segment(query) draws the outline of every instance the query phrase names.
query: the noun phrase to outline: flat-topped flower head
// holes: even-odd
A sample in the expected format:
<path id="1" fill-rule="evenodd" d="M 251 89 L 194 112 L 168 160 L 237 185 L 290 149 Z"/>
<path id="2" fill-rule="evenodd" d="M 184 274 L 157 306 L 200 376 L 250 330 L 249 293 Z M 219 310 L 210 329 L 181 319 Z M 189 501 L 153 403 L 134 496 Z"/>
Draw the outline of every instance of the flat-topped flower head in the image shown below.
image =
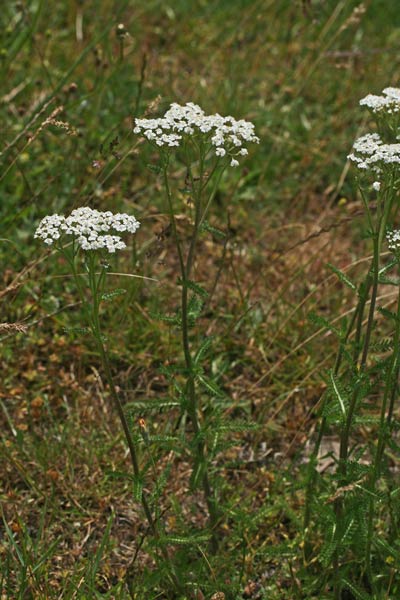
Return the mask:
<path id="1" fill-rule="evenodd" d="M 148 141 L 159 147 L 178 147 L 189 137 L 202 137 L 209 146 L 208 150 L 212 150 L 217 157 L 229 157 L 231 166 L 235 166 L 239 164 L 236 157 L 247 154 L 246 144 L 252 142 L 259 143 L 259 138 L 255 135 L 253 123 L 245 120 L 237 120 L 231 116 L 224 117 L 218 114 L 208 115 L 196 104 L 188 103 L 183 106 L 173 103 L 163 117 L 152 119 L 135 119 L 134 133 L 143 135 Z"/>
<path id="2" fill-rule="evenodd" d="M 371 134 L 369 133 L 357 139 L 353 146 L 354 152 L 348 155 L 348 159 L 354 163 L 360 170 L 370 170 L 376 173 L 381 173 L 385 168 L 389 168 L 395 166 L 400 165 L 400 143 L 384 144 L 379 134 L 375 133 Z"/>
<path id="3" fill-rule="evenodd" d="M 141 224 L 133 216 L 123 213 L 102 212 L 88 207 L 82 207 L 72 211 L 70 215 L 66 217 L 56 214 L 44 217 L 36 230 L 34 237 L 41 239 L 48 245 L 52 245 L 64 236 L 71 236 L 78 247 L 85 251 L 94 250 L 105 250 L 110 253 L 126 247 L 125 243 L 119 235 L 114 235 L 115 232 L 120 233 L 125 232 L 134 234 Z"/>
<path id="4" fill-rule="evenodd" d="M 400 230 L 391 230 L 393 231 L 388 231 L 386 236 L 388 243 L 388 248 L 396 252 L 400 251 Z"/>
<path id="5" fill-rule="evenodd" d="M 388 87 L 383 90 L 382 95 L 369 94 L 358 102 L 361 106 L 365 106 L 371 110 L 374 114 L 385 113 L 389 115 L 400 112 L 400 88 Z"/>

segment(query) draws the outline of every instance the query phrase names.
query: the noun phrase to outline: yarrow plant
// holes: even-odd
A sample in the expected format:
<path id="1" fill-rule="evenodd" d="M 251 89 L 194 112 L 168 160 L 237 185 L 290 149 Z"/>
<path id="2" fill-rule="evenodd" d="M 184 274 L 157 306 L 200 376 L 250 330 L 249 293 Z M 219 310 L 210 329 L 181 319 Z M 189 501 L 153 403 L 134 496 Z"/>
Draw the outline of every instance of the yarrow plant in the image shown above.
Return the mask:
<path id="1" fill-rule="evenodd" d="M 350 593 L 354 598 L 373 599 L 400 594 L 400 581 L 384 567 L 391 556 L 399 556 L 396 535 L 398 524 L 394 514 L 397 496 L 386 448 L 400 450 L 394 438 L 399 423 L 395 416 L 395 402 L 399 395 L 400 353 L 400 281 L 388 277 L 387 273 L 395 264 L 400 265 L 400 231 L 391 229 L 398 213 L 398 193 L 400 186 L 400 133 L 398 116 L 400 108 L 400 88 L 385 88 L 382 96 L 368 95 L 359 103 L 369 109 L 380 133 L 368 133 L 356 140 L 348 157 L 358 171 L 358 183 L 368 225 L 367 234 L 372 244 L 372 260 L 367 273 L 358 286 L 345 274 L 335 269 L 341 281 L 357 293 L 357 303 L 349 323 L 345 319 L 340 330 L 324 325 L 338 336 L 339 346 L 335 364 L 327 375 L 327 390 L 322 403 L 320 428 L 310 464 L 304 523 L 307 561 L 320 561 L 324 573 L 318 577 L 319 591 L 325 590 L 331 567 L 334 583 L 333 591 L 335 600 L 340 600 Z M 324 435 L 337 432 L 339 440 L 339 453 L 336 472 L 321 478 L 317 470 L 319 453 Z M 395 313 L 379 305 L 379 289 L 382 284 L 398 287 Z M 318 558 L 313 556 L 308 536 L 319 527 L 324 536 Z M 390 337 L 379 340 L 376 317 L 377 310 L 388 322 Z M 383 264 L 382 251 L 386 241 L 396 260 Z M 367 443 L 363 443 L 362 429 L 374 427 Z M 311 526 L 313 513 L 318 526 Z M 377 416 L 376 406 L 379 399 L 380 404 Z M 369 198 L 372 189 L 373 203 Z"/>
<path id="2" fill-rule="evenodd" d="M 202 487 L 208 509 L 212 551 L 216 550 L 218 542 L 217 530 L 221 516 L 218 493 L 210 475 L 210 463 L 221 448 L 222 432 L 236 429 L 234 424 L 223 421 L 223 413 L 217 401 L 225 396 L 214 380 L 210 379 L 203 364 L 209 353 L 212 341 L 204 335 L 201 343 L 196 346 L 199 335 L 195 336 L 191 334 L 201 313 L 207 290 L 193 278 L 197 254 L 198 240 L 201 233 L 210 231 L 223 236 L 222 232 L 210 226 L 207 221 L 208 213 L 224 172 L 228 167 L 238 167 L 240 159 L 248 154 L 247 145 L 259 142 L 251 122 L 217 114 L 208 115 L 197 104 L 189 103 L 185 105 L 173 104 L 161 118 L 135 119 L 134 133 L 139 134 L 158 150 L 160 163 L 159 170 L 163 178 L 167 208 L 179 261 L 181 296 L 180 308 L 175 316 L 161 315 L 162 319 L 180 328 L 184 365 L 170 368 L 167 372 L 176 389 L 178 376 L 186 378 L 183 388 L 178 387 L 178 394 L 182 415 L 181 423 L 191 423 L 191 429 L 186 431 L 192 441 L 188 444 L 193 466 L 191 482 L 192 488 Z M 186 245 L 178 231 L 176 216 L 178 211 L 177 200 L 171 186 L 170 167 L 175 154 L 184 169 L 182 176 L 191 218 L 191 230 Z M 212 397 L 211 403 L 206 397 Z M 243 424 L 237 427 L 244 429 Z"/>
<path id="3" fill-rule="evenodd" d="M 243 423 L 231 424 L 223 415 L 223 400 L 225 396 L 215 380 L 208 375 L 204 363 L 211 346 L 211 339 L 193 334 L 208 291 L 192 278 L 196 267 L 197 242 L 203 231 L 224 236 L 222 232 L 209 225 L 206 218 L 226 167 L 238 167 L 240 159 L 248 154 L 247 144 L 258 141 L 252 122 L 216 115 L 207 116 L 199 106 L 188 102 L 184 107 L 174 103 L 160 119 L 136 119 L 134 131 L 159 150 L 160 162 L 158 170 L 163 176 L 166 204 L 179 260 L 181 297 L 180 308 L 175 316 L 160 315 L 161 319 L 180 329 L 183 361 L 163 369 L 178 397 L 161 402 L 161 409 L 169 406 L 180 407 L 182 428 L 179 436 L 151 436 L 143 416 L 146 409 L 157 408 L 159 403 L 131 403 L 129 408 L 122 404 L 113 379 L 107 341 L 101 329 L 101 306 L 110 294 L 105 293 L 108 264 L 111 255 L 127 247 L 122 235 L 135 234 L 141 224 L 132 215 L 100 211 L 87 207 L 77 208 L 67 216 L 55 214 L 44 217 L 36 229 L 35 237 L 64 256 L 74 278 L 88 330 L 95 341 L 113 402 L 121 423 L 129 450 L 132 467 L 132 480 L 135 498 L 141 502 L 156 548 L 156 554 L 161 553 L 174 594 L 182 595 L 189 584 L 177 576 L 170 553 L 170 545 L 206 542 L 214 553 L 218 545 L 218 529 L 222 515 L 218 492 L 210 474 L 210 465 L 219 452 L 226 446 L 226 431 L 241 431 L 250 427 Z M 208 512 L 209 526 L 205 534 L 197 532 L 188 539 L 167 533 L 159 503 L 169 468 L 158 476 L 154 448 L 157 442 L 164 456 L 167 443 L 169 454 L 187 452 L 192 463 L 191 488 L 202 487 Z M 188 242 L 183 241 L 178 231 L 176 219 L 177 207 L 169 172 L 175 152 L 184 168 L 183 174 L 186 198 L 191 214 L 191 230 Z M 150 458 L 142 464 L 138 452 L 143 443 Z M 148 471 L 154 475 L 153 490 L 146 488 Z M 134 429 L 133 416 L 137 408 L 139 413 L 137 421 L 140 431 Z"/>
<path id="4" fill-rule="evenodd" d="M 212 339 L 193 333 L 209 292 L 192 276 L 196 269 L 198 239 L 206 231 L 222 237 L 224 233 L 208 224 L 207 216 L 224 172 L 229 167 L 236 167 L 247 154 L 249 143 L 259 143 L 252 123 L 216 114 L 207 116 L 199 106 L 189 103 L 184 106 L 173 104 L 163 117 L 156 119 L 136 119 L 134 131 L 158 150 L 160 159 L 157 171 L 162 174 L 165 189 L 166 207 L 172 228 L 180 269 L 180 306 L 175 315 L 158 315 L 161 319 L 180 329 L 183 359 L 162 369 L 176 393 L 176 398 L 146 403 L 131 403 L 130 407 L 123 406 L 113 379 L 107 341 L 101 329 L 101 304 L 106 297 L 105 288 L 109 257 L 127 246 L 122 234 L 134 234 L 141 224 L 131 215 L 100 211 L 86 207 L 78 208 L 66 216 L 56 214 L 45 217 L 36 229 L 35 237 L 64 256 L 71 270 L 79 295 L 88 330 L 95 341 L 113 402 L 121 423 L 130 454 L 135 499 L 140 501 L 155 543 L 156 555 L 160 554 L 174 593 L 182 597 L 188 591 L 194 597 L 193 583 L 178 575 L 170 552 L 170 545 L 208 543 L 211 551 L 216 552 L 219 539 L 218 530 L 222 516 L 216 478 L 211 477 L 210 467 L 216 456 L 226 445 L 224 438 L 229 431 L 241 431 L 252 428 L 245 423 L 232 423 L 224 417 L 225 394 L 208 372 L 205 362 L 210 351 Z M 191 489 L 202 488 L 208 513 L 209 526 L 204 533 L 196 531 L 192 536 L 171 535 L 165 526 L 159 500 L 165 485 L 170 466 L 159 475 L 157 469 L 156 443 L 164 457 L 168 446 L 168 456 L 185 452 L 192 464 Z M 180 410 L 180 431 L 178 436 L 152 436 L 143 417 L 144 411 L 178 405 Z M 179 170 L 182 165 L 186 204 L 191 214 L 191 232 L 183 240 L 177 228 L 177 200 L 171 182 L 170 169 L 176 155 Z M 154 474 L 153 490 L 149 493 L 147 485 L 147 472 Z M 144 444 L 149 460 L 140 461 L 138 451 Z M 139 432 L 133 428 L 135 410 L 139 412 Z"/>
<path id="5" fill-rule="evenodd" d="M 53 247 L 64 256 L 71 270 L 81 302 L 82 309 L 88 330 L 91 334 L 97 347 L 113 403 L 121 423 L 129 450 L 132 469 L 132 482 L 139 491 L 136 496 L 141 503 L 151 532 L 156 540 L 160 540 L 164 534 L 162 524 L 154 512 L 141 483 L 142 475 L 138 453 L 137 443 L 130 423 L 114 383 L 106 339 L 101 328 L 101 304 L 122 290 L 105 293 L 105 285 L 108 266 L 107 257 L 127 247 L 120 234 L 134 234 L 141 225 L 134 216 L 123 213 L 102 212 L 88 207 L 82 207 L 72 211 L 68 217 L 56 214 L 44 217 L 37 228 L 34 237 L 41 240 L 48 246 Z M 181 586 L 164 545 L 160 543 L 159 548 L 168 567 L 168 575 L 175 589 L 181 590 Z M 85 272 L 79 272 L 82 264 Z"/>

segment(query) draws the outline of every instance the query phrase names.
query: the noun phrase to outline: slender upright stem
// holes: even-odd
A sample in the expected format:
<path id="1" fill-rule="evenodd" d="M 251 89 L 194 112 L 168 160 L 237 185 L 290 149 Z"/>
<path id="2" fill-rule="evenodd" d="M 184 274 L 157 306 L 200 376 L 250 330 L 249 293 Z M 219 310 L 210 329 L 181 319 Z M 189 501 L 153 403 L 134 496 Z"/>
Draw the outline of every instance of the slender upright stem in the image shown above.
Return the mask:
<path id="1" fill-rule="evenodd" d="M 309 468 L 308 480 L 306 488 L 305 505 L 303 524 L 303 530 L 306 534 L 311 518 L 311 506 L 312 494 L 315 481 L 315 472 L 314 465 L 318 457 L 320 447 L 325 433 L 327 421 L 325 416 L 323 417 L 319 428 L 316 442 L 309 460 L 310 470 Z M 344 337 L 337 352 L 333 373 L 335 376 L 338 374 L 341 364 L 343 358 L 344 348 L 353 330 L 360 308 L 360 300 L 349 323 Z M 321 405 L 320 413 L 322 413 L 326 402 L 326 395 L 325 395 Z"/>
<path id="2" fill-rule="evenodd" d="M 88 268 L 88 279 L 92 297 L 92 302 L 91 306 L 86 300 L 79 274 L 77 273 L 74 261 L 70 262 L 87 321 L 95 340 L 111 395 L 112 400 L 122 426 L 129 451 L 133 474 L 139 480 L 141 473 L 135 445 L 127 419 L 113 380 L 108 354 L 104 345 L 101 330 L 99 312 L 102 292 L 105 280 L 105 269 L 103 268 L 98 279 L 96 279 L 95 270 L 95 257 L 91 254 L 89 254 L 87 266 Z M 159 546 L 164 559 L 169 566 L 171 580 L 176 590 L 182 592 L 182 586 L 176 573 L 167 550 L 162 541 L 157 522 L 153 517 L 147 498 L 145 491 L 143 490 L 141 496 L 141 502 L 148 524 L 154 538 L 160 541 Z"/>
<path id="3" fill-rule="evenodd" d="M 366 554 L 366 563 L 367 573 L 370 569 L 371 559 L 371 550 L 373 531 L 373 522 L 375 503 L 375 486 L 380 476 L 382 460 L 384 454 L 391 414 L 393 407 L 394 390 L 396 390 L 399 365 L 400 327 L 400 286 L 397 303 L 396 326 L 393 341 L 393 349 L 385 385 L 384 395 L 381 408 L 378 441 L 375 454 L 371 476 L 368 485 L 371 494 L 369 500 L 368 520 Z M 390 397 L 390 405 L 388 415 L 387 412 L 387 406 Z"/>
<path id="4" fill-rule="evenodd" d="M 338 474 L 344 486 L 347 469 L 347 462 L 349 450 L 350 433 L 359 397 L 360 387 L 366 368 L 371 342 L 379 280 L 380 258 L 382 245 L 393 203 L 394 195 L 389 193 L 388 197 L 379 199 L 377 208 L 378 216 L 377 224 L 373 234 L 373 256 L 371 268 L 366 280 L 364 294 L 360 301 L 360 311 L 358 315 L 357 334 L 358 343 L 355 348 L 356 356 L 358 361 L 359 345 L 361 337 L 362 314 L 371 286 L 370 304 L 360 364 L 358 370 L 358 380 L 354 386 L 346 416 L 345 422 L 340 433 L 340 444 Z M 336 517 L 337 534 L 336 538 L 338 546 L 342 535 L 342 525 L 344 508 L 343 499 L 340 495 L 334 505 Z M 333 567 L 336 575 L 339 571 L 339 551 L 337 546 L 333 556 Z M 335 586 L 335 598 L 340 598 L 340 579 L 337 575 Z M 368 530 L 372 532 L 373 504 L 369 514 L 369 521 Z M 366 571 L 369 577 L 371 585 L 373 585 L 372 577 L 370 571 L 370 560 L 366 564 Z M 367 214 L 370 226 L 372 225 L 371 213 L 368 208 Z M 367 554 L 370 556 L 370 546 Z"/>
<path id="5" fill-rule="evenodd" d="M 362 355 L 359 368 L 359 383 L 365 370 L 369 351 L 374 319 L 377 294 L 378 290 L 381 249 L 386 230 L 386 226 L 391 210 L 393 202 L 393 195 L 391 195 L 386 202 L 380 201 L 378 208 L 382 210 L 382 214 L 379 218 L 376 230 L 374 234 L 372 266 L 370 272 L 366 285 L 372 286 L 369 311 L 363 347 Z M 359 389 L 359 385 L 356 384 L 352 395 L 346 417 L 345 424 L 341 433 L 339 474 L 345 475 L 346 469 L 345 461 L 347 461 L 350 429 L 352 425 L 354 413 L 357 404 Z"/>
<path id="6" fill-rule="evenodd" d="M 194 219 L 193 230 L 187 255 L 186 262 L 184 259 L 175 219 L 171 193 L 169 185 L 166 164 L 163 170 L 170 219 L 177 248 L 182 280 L 181 303 L 182 327 L 182 344 L 187 374 L 186 389 L 188 404 L 188 412 L 193 428 L 194 435 L 196 439 L 196 459 L 203 467 L 202 486 L 208 510 L 212 534 L 211 549 L 216 552 L 217 546 L 217 539 L 215 533 L 220 514 L 217 509 L 214 494 L 209 479 L 205 444 L 201 436 L 201 427 L 198 415 L 198 405 L 197 401 L 195 377 L 190 345 L 188 303 L 188 283 L 190 279 L 194 262 L 195 253 L 201 224 L 204 219 L 204 210 L 202 213 L 202 199 L 204 187 L 204 157 L 200 148 L 199 178 L 196 186 L 189 164 L 188 170 L 191 181 L 194 200 Z M 213 192 L 208 200 L 206 208 L 208 207 L 215 192 Z"/>

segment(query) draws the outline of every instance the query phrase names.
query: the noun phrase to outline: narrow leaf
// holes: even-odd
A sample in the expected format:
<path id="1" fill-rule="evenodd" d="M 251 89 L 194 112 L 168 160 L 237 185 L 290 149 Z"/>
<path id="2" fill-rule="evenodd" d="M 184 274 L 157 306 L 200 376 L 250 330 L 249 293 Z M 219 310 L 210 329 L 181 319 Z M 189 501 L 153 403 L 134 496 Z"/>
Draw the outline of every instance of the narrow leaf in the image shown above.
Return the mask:
<path id="1" fill-rule="evenodd" d="M 198 375 L 197 378 L 199 381 L 206 389 L 212 396 L 220 397 L 224 397 L 225 396 L 224 392 L 220 389 L 216 383 L 208 379 L 202 375 Z"/>
<path id="2" fill-rule="evenodd" d="M 206 221 L 203 221 L 203 222 L 200 228 L 200 231 L 204 232 L 205 231 L 212 234 L 213 235 L 218 238 L 223 239 L 227 236 L 226 235 L 223 231 L 212 226 Z"/>
<path id="3" fill-rule="evenodd" d="M 141 478 L 137 476 L 134 476 L 133 481 L 133 495 L 136 501 L 139 502 L 142 500 L 143 488 L 143 482 Z"/>
<path id="4" fill-rule="evenodd" d="M 209 295 L 208 294 L 207 290 L 197 283 L 191 280 L 183 280 L 182 278 L 178 278 L 178 284 L 187 288 L 193 291 L 193 292 L 201 297 L 205 298 Z"/>
<path id="5" fill-rule="evenodd" d="M 157 410 L 167 409 L 180 407 L 180 403 L 177 401 L 158 399 L 152 399 L 144 401 L 138 401 L 127 403 L 124 407 L 127 413 L 145 413 Z"/>
<path id="6" fill-rule="evenodd" d="M 193 361 L 195 365 L 198 365 L 202 360 L 207 353 L 211 346 L 214 338 L 211 336 L 206 338 L 205 338 L 202 343 L 195 356 Z"/>
<path id="7" fill-rule="evenodd" d="M 335 396 L 339 403 L 343 416 L 346 417 L 346 413 L 345 402 L 344 398 L 340 389 L 340 384 L 336 381 L 336 377 L 334 375 L 332 371 L 330 373 L 330 380 L 332 384 L 332 388 L 334 392 Z"/>
<path id="8" fill-rule="evenodd" d="M 342 581 L 343 585 L 350 591 L 357 600 L 373 600 L 373 597 L 369 595 L 369 594 L 362 590 L 354 584 L 349 582 L 348 580 L 343 578 Z"/>
<path id="9" fill-rule="evenodd" d="M 106 293 L 102 294 L 101 299 L 101 300 L 105 302 L 112 301 L 113 299 L 126 293 L 126 289 L 122 288 L 118 288 L 116 289 Z"/>
<path id="10" fill-rule="evenodd" d="M 339 280 L 343 283 L 348 287 L 354 291 L 356 291 L 356 287 L 354 283 L 339 269 L 330 263 L 327 263 L 327 267 L 334 273 L 338 276 Z"/>

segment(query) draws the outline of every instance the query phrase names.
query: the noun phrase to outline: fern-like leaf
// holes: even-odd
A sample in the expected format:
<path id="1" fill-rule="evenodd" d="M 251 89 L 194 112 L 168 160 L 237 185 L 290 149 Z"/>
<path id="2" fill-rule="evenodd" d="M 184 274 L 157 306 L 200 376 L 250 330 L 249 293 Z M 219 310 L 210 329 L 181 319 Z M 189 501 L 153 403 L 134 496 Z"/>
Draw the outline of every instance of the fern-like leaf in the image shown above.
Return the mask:
<path id="1" fill-rule="evenodd" d="M 200 347 L 196 353 L 192 362 L 196 365 L 200 364 L 203 359 L 207 354 L 211 347 L 213 340 L 213 336 L 212 338 L 211 336 L 204 339 Z"/>
<path id="2" fill-rule="evenodd" d="M 183 280 L 182 278 L 178 278 L 178 284 L 182 286 L 186 287 L 192 291 L 200 297 L 205 298 L 207 298 L 208 294 L 207 290 L 197 283 L 191 280 Z"/>
<path id="3" fill-rule="evenodd" d="M 108 302 L 119 296 L 126 294 L 126 289 L 122 288 L 118 288 L 106 293 L 102 293 L 101 300 L 104 302 Z"/>
<path id="4" fill-rule="evenodd" d="M 332 371 L 330 371 L 329 376 L 330 385 L 332 394 L 336 400 L 340 408 L 343 418 L 346 418 L 348 400 L 347 395 L 340 381 Z"/>
<path id="5" fill-rule="evenodd" d="M 328 320 L 312 311 L 306 316 L 310 322 L 327 332 L 334 333 L 341 340 L 343 333 L 336 327 L 331 324 Z"/>
<path id="6" fill-rule="evenodd" d="M 333 265 L 329 263 L 327 263 L 327 267 L 334 273 L 335 273 L 341 282 L 343 283 L 353 291 L 356 291 L 356 287 L 354 283 L 339 269 Z"/>
<path id="7" fill-rule="evenodd" d="M 158 542 L 167 545 L 197 545 L 209 542 L 210 536 L 209 534 L 198 534 L 194 535 L 190 535 L 184 536 L 172 535 L 164 536 L 158 540 Z"/>
<path id="8" fill-rule="evenodd" d="M 127 414 L 134 414 L 141 413 L 139 414 L 149 413 L 155 411 L 160 411 L 166 409 L 176 408 L 180 407 L 180 402 L 176 401 L 159 399 L 151 399 L 146 401 L 137 401 L 126 404 L 124 408 Z"/>
<path id="9" fill-rule="evenodd" d="M 141 501 L 143 493 L 143 481 L 141 477 L 135 475 L 133 478 L 133 495 L 136 501 L 139 502 Z"/>
<path id="10" fill-rule="evenodd" d="M 366 592 L 354 584 L 343 578 L 342 581 L 342 585 L 350 591 L 357 600 L 374 600 L 374 598 Z"/>
<path id="11" fill-rule="evenodd" d="M 224 393 L 215 382 L 207 378 L 203 375 L 198 373 L 197 378 L 198 380 L 201 384 L 211 396 L 220 397 L 224 397 L 225 395 Z"/>
<path id="12" fill-rule="evenodd" d="M 225 239 L 226 235 L 223 231 L 212 226 L 206 221 L 203 221 L 203 222 L 200 227 L 200 231 L 204 232 L 205 231 L 211 234 L 220 239 Z"/>

